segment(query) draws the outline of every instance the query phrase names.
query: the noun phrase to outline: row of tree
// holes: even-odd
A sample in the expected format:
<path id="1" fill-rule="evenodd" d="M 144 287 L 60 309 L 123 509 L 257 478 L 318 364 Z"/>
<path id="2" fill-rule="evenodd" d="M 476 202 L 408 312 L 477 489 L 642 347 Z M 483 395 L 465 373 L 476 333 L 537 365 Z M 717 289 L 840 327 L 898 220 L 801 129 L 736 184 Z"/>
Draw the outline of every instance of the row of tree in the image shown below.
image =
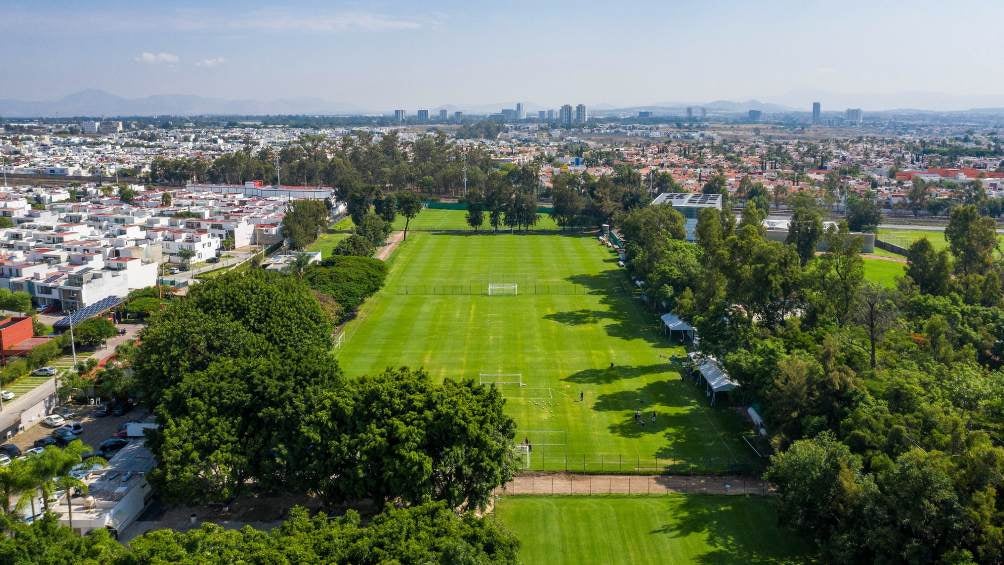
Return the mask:
<path id="1" fill-rule="evenodd" d="M 936 252 L 923 240 L 911 248 L 906 276 L 892 289 L 865 281 L 859 241 L 844 225 L 823 231 L 820 212 L 811 201 L 797 199 L 788 243 L 767 240 L 761 224 L 763 212 L 751 202 L 738 223 L 730 212 L 701 211 L 694 245 L 682 241 L 682 217 L 672 209 L 649 207 L 626 214 L 621 223 L 627 241 L 628 269 L 642 281 L 649 301 L 685 316 L 699 329 L 702 350 L 716 354 L 740 385 L 736 400 L 761 406 L 775 452 L 766 477 L 779 488 L 780 520 L 819 543 L 826 560 L 836 562 L 998 562 L 1004 559 L 1004 505 L 997 495 L 1004 486 L 1004 372 L 1004 313 L 1001 289 L 1002 266 L 994 254 L 992 224 L 972 205 L 954 209 L 946 233 L 950 249 Z M 820 240 L 828 250 L 816 252 Z"/>
<path id="2" fill-rule="evenodd" d="M 458 514 L 442 503 L 428 503 L 408 508 L 390 508 L 367 520 L 351 509 L 343 516 L 330 518 L 321 513 L 311 516 L 302 508 L 294 508 L 282 525 L 267 531 L 244 527 L 238 531 L 207 523 L 196 529 L 183 532 L 169 529 L 154 530 L 134 539 L 126 546 L 113 539 L 106 529 L 100 528 L 83 537 L 60 525 L 54 515 L 47 515 L 29 525 L 4 517 L 1 528 L 7 535 L 0 536 L 0 561 L 7 563 L 57 564 L 72 563 L 131 565 L 146 563 L 294 563 L 317 564 L 330 563 L 379 564 L 391 562 L 404 564 L 447 563 L 516 563 L 519 544 L 514 535 L 492 519 Z"/>
<path id="3" fill-rule="evenodd" d="M 167 500 L 228 500 L 248 490 L 313 493 L 330 503 L 368 499 L 412 504 L 443 499 L 453 508 L 485 506 L 492 490 L 509 479 L 515 470 L 512 447 L 515 431 L 513 421 L 502 413 L 503 399 L 499 393 L 468 381 L 433 384 L 425 373 L 402 368 L 367 378 L 346 380 L 333 357 L 330 318 L 307 285 L 298 277 L 261 271 L 227 274 L 194 287 L 187 299 L 175 301 L 145 329 L 133 368 L 141 396 L 152 408 L 162 428 L 148 440 L 159 462 L 151 479 Z M 323 293 L 336 283 L 325 269 L 346 269 L 343 263 L 376 261 L 358 257 L 338 257 L 332 264 L 313 267 L 303 276 Z"/>

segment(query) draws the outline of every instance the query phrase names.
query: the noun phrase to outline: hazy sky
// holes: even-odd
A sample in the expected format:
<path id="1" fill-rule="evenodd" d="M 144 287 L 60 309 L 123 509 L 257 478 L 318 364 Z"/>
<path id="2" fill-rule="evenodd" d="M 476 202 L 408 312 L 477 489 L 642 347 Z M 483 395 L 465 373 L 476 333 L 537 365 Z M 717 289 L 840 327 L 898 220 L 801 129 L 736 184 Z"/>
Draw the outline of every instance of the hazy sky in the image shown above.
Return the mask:
<path id="1" fill-rule="evenodd" d="M 451 104 L 489 104 L 521 100 L 533 105 L 572 103 L 627 105 L 754 98 L 802 107 L 819 98 L 827 109 L 852 104 L 872 108 L 912 106 L 937 107 L 1003 106 L 1004 0 L 885 2 L 881 0 L 828 2 L 794 1 L 493 1 L 457 0 L 356 2 L 298 1 L 263 3 L 253 1 L 140 1 L 3 0 L 0 4 L 0 98 L 51 99 L 91 87 L 130 97 L 158 94 L 191 94 L 230 98 L 316 97 L 377 110 Z"/>

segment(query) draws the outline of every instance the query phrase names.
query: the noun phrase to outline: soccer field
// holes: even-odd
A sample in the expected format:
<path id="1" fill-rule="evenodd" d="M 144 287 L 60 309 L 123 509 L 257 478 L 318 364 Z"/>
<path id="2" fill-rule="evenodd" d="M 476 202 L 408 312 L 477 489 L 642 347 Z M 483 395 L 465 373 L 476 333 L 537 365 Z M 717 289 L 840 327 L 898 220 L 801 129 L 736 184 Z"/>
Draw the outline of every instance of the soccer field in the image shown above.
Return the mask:
<path id="1" fill-rule="evenodd" d="M 458 210 L 423 208 L 419 214 L 412 220 L 409 226 L 409 231 L 463 230 L 471 230 L 466 221 L 466 210 Z M 532 228 L 535 230 L 557 230 L 558 226 L 548 214 L 539 214 L 538 224 Z M 340 230 L 350 230 L 354 228 L 354 223 L 350 217 L 346 217 L 337 223 L 334 228 Z M 405 218 L 399 214 L 393 223 L 393 230 L 404 230 Z M 486 213 L 485 223 L 482 227 L 482 231 L 491 230 Z"/>
<path id="2" fill-rule="evenodd" d="M 643 313 L 612 253 L 588 235 L 445 234 L 415 233 L 395 252 L 385 288 L 363 307 L 358 318 L 347 325 L 337 355 L 348 376 L 376 373 L 389 366 L 423 366 L 433 377 L 506 382 L 499 387 L 507 398 L 507 409 L 519 426 L 517 441 L 529 439 L 533 446 L 529 467 L 595 471 L 651 472 L 657 470 L 715 472 L 750 463 L 751 452 L 740 439 L 741 419 L 729 409 L 712 410 L 698 386 L 682 380 L 666 358 L 684 354 L 682 347 L 670 346 L 652 315 Z M 488 284 L 516 283 L 516 295 L 487 295 Z M 635 421 L 635 411 L 643 412 L 642 424 Z"/>
<path id="3" fill-rule="evenodd" d="M 812 561 L 810 548 L 794 535 L 781 529 L 768 499 L 761 497 L 698 495 L 671 495 L 667 496 L 602 496 L 504 497 L 496 505 L 494 515 L 521 539 L 520 561 L 524 563 L 615 564 L 709 563 L 728 564 L 806 563 Z"/>

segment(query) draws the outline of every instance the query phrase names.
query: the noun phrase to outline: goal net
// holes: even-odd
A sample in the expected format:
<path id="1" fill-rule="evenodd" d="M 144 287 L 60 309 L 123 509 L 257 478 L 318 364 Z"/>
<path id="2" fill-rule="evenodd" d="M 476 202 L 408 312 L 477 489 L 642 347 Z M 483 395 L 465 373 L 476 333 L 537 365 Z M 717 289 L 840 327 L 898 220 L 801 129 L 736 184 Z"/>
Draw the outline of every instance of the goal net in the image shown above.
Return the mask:
<path id="1" fill-rule="evenodd" d="M 494 384 L 498 386 L 505 385 L 513 385 L 521 387 L 525 386 L 523 382 L 522 375 L 521 373 L 479 373 L 479 381 L 481 385 L 490 384 Z"/>
<path id="2" fill-rule="evenodd" d="M 487 295 L 492 296 L 509 295 L 513 296 L 518 295 L 518 287 L 517 283 L 488 283 Z"/>

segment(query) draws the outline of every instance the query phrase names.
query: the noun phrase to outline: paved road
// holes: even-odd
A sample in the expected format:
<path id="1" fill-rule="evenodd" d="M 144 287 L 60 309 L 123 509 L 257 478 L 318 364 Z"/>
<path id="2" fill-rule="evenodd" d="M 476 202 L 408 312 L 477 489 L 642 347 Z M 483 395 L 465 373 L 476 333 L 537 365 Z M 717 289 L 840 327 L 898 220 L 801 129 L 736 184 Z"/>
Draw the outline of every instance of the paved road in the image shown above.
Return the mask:
<path id="1" fill-rule="evenodd" d="M 0 411 L 0 430 L 6 430 L 16 426 L 20 421 L 22 413 L 56 391 L 55 377 L 41 380 L 38 385 L 31 389 L 18 395 L 15 399 L 3 403 L 3 407 Z M 125 342 L 136 338 L 142 326 L 134 324 L 124 324 L 117 327 L 126 329 L 126 334 L 109 339 L 103 347 L 88 353 L 78 353 L 78 361 L 92 356 L 99 361 L 111 356 L 118 345 Z M 73 364 L 72 355 L 67 354 L 53 361 L 50 365 L 61 370 L 72 370 Z"/>

